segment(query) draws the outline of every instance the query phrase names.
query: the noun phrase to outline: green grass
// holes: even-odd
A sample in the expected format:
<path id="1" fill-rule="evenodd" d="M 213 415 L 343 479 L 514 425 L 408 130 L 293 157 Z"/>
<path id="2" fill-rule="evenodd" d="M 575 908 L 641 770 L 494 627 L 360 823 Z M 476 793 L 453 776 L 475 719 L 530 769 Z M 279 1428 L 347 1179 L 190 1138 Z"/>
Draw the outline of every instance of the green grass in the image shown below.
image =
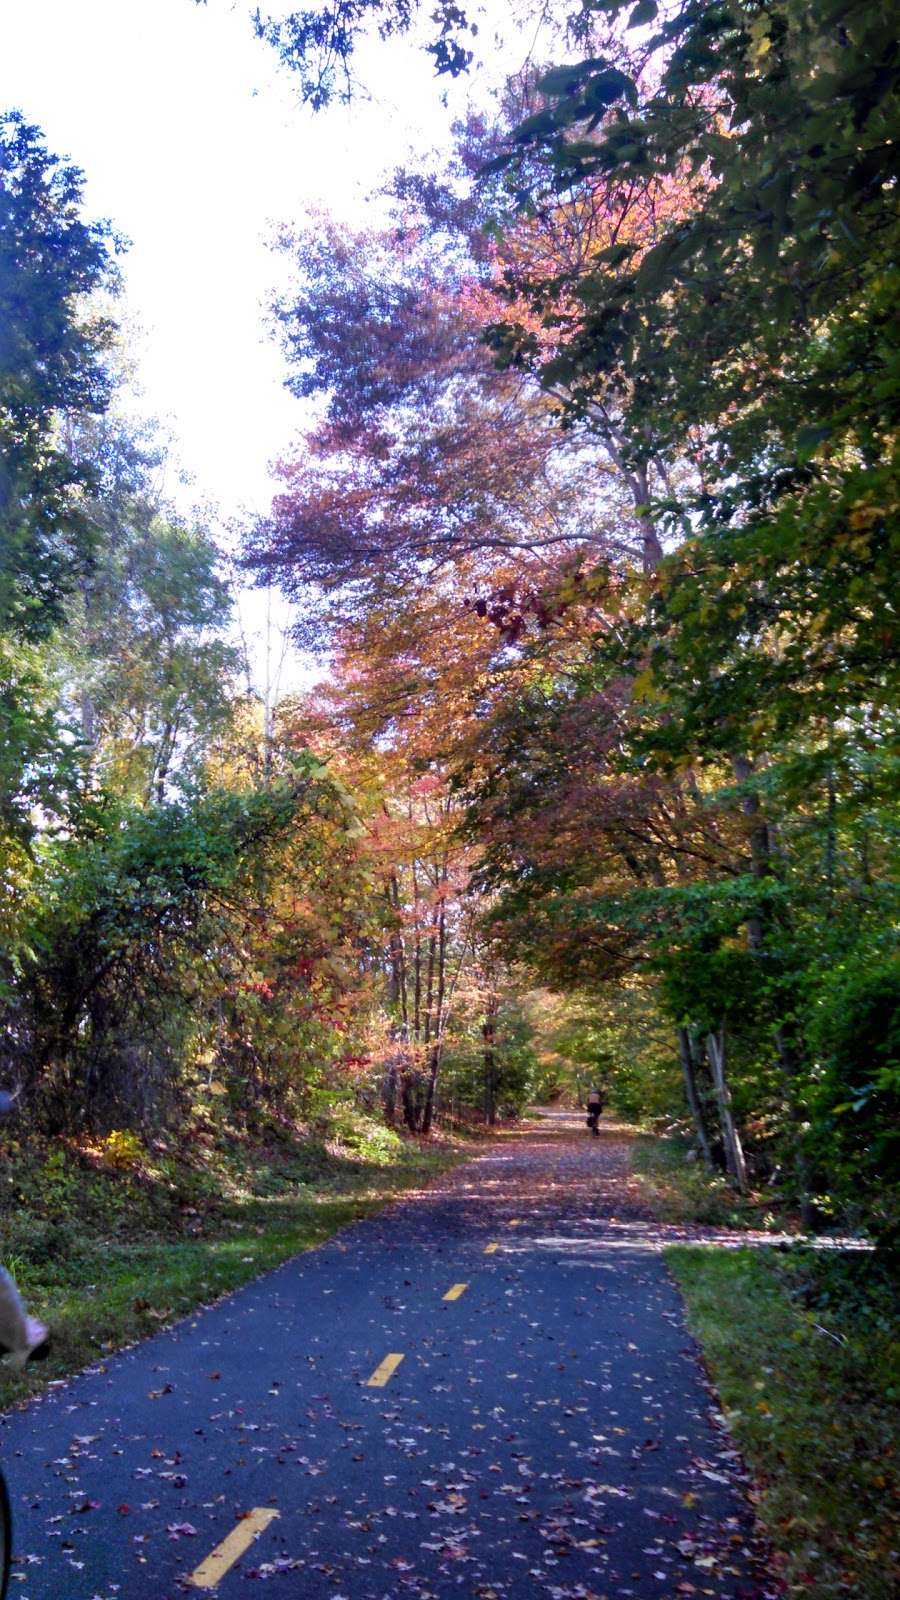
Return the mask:
<path id="1" fill-rule="evenodd" d="M 900 1433 L 900 1368 L 896 1289 L 872 1254 L 740 1249 L 676 1246 L 665 1253 L 686 1300 L 689 1324 L 700 1341 L 729 1425 L 757 1481 L 757 1510 L 768 1530 L 790 1594 L 830 1600 L 851 1595 L 864 1600 L 887 1600 L 900 1591 L 900 1535 L 896 1443 Z"/>
<path id="2" fill-rule="evenodd" d="M 350 1146 L 333 1140 L 280 1138 L 257 1144 L 247 1139 L 207 1140 L 187 1161 L 166 1151 L 122 1172 L 86 1161 L 85 1152 L 63 1147 L 15 1146 L 0 1155 L 0 1183 L 5 1189 L 0 1237 L 0 1258 L 15 1274 L 30 1309 L 52 1328 L 52 1356 L 17 1377 L 0 1364 L 0 1410 L 180 1317 L 327 1238 L 349 1223 L 382 1207 L 393 1197 L 438 1175 L 461 1156 L 457 1146 L 403 1140 L 376 1125 L 361 1128 L 358 1121 Z"/>

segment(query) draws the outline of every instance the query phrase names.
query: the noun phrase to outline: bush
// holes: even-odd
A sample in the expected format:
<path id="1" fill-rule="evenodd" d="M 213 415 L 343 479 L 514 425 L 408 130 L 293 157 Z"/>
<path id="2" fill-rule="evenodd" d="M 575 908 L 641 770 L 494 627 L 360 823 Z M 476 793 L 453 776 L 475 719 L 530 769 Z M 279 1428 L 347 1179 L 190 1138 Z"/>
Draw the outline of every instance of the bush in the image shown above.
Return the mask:
<path id="1" fill-rule="evenodd" d="M 24 1207 L 5 1218 L 3 1229 L 3 1258 L 5 1263 L 17 1262 L 17 1276 L 36 1266 L 45 1267 L 61 1260 L 74 1260 L 80 1256 L 82 1241 L 82 1228 L 75 1219 L 50 1218 L 38 1215 Z"/>
<path id="2" fill-rule="evenodd" d="M 147 1152 L 141 1140 L 132 1131 L 114 1130 L 99 1141 L 99 1156 L 104 1163 L 116 1170 L 132 1170 L 140 1166 L 146 1159 Z"/>
<path id="3" fill-rule="evenodd" d="M 386 1166 L 395 1160 L 403 1142 L 397 1133 L 383 1124 L 348 1106 L 337 1109 L 329 1115 L 323 1129 L 326 1139 L 367 1164 L 377 1166 Z"/>
<path id="4" fill-rule="evenodd" d="M 832 970 L 814 998 L 809 1036 L 817 1061 L 817 1078 L 813 1086 L 810 1148 L 828 1194 L 822 1197 L 822 1205 L 834 1204 L 867 1224 L 882 1243 L 896 1246 L 900 1232 L 900 961 L 884 961 L 871 967 L 864 953 Z"/>

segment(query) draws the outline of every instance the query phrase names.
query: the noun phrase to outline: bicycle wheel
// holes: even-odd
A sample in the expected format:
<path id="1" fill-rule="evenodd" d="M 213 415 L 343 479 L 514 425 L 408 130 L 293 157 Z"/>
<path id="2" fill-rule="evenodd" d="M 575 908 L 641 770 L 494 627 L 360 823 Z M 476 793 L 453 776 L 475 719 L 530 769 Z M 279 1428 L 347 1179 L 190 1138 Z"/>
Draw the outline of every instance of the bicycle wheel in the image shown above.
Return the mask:
<path id="1" fill-rule="evenodd" d="M 7 1486 L 1 1470 L 0 1473 L 0 1600 L 5 1600 L 8 1586 L 12 1545 L 12 1527 L 10 1507 Z"/>

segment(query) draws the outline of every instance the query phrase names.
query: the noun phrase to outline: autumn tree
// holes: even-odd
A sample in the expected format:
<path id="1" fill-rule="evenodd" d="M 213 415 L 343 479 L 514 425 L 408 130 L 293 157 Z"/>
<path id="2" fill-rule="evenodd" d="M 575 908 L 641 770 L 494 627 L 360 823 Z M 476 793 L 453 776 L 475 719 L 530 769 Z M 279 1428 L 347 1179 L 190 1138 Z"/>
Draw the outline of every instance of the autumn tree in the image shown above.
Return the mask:
<path id="1" fill-rule="evenodd" d="M 404 718 L 437 704 L 455 669 L 449 634 L 481 622 L 485 638 L 471 642 L 473 687 L 430 735 L 467 805 L 468 846 L 481 857 L 476 880 L 496 896 L 494 930 L 544 981 L 597 996 L 635 991 L 669 1018 L 699 1147 L 744 1183 L 741 1132 L 757 1128 L 756 1171 L 789 1160 L 793 1189 L 811 1217 L 809 1193 L 834 1181 L 804 1123 L 830 1116 L 818 1086 L 828 1080 L 811 1053 L 837 965 L 863 1011 L 865 941 L 880 938 L 891 847 L 884 826 L 895 619 L 887 579 L 893 520 L 895 361 L 886 312 L 894 292 L 894 54 L 880 15 L 858 6 L 837 21 L 827 7 L 700 5 L 677 15 L 612 3 L 576 10 L 585 60 L 525 75 L 508 90 L 497 122 L 469 125 L 450 181 L 409 173 L 396 180 L 397 229 L 376 241 L 298 238 L 299 291 L 277 308 L 298 392 L 322 402 L 321 420 L 286 473 L 284 494 L 251 545 L 251 563 L 304 596 L 318 584 L 330 633 L 384 634 L 383 650 L 360 658 L 351 697 L 370 738 L 389 746 Z M 860 1064 L 866 1104 L 892 1092 Z"/>
<path id="2" fill-rule="evenodd" d="M 459 225 L 440 280 L 419 239 L 434 243 L 434 228 L 408 223 L 388 239 L 311 231 L 298 242 L 302 289 L 277 308 L 297 394 L 325 398 L 324 419 L 295 463 L 284 468 L 286 488 L 250 546 L 250 564 L 306 601 L 310 582 L 325 591 L 357 731 L 392 741 L 404 718 L 431 732 L 430 755 L 483 794 L 519 767 L 493 746 L 492 712 L 506 704 L 510 727 L 517 725 L 515 696 L 554 671 L 569 679 L 590 654 L 592 637 L 615 622 L 626 572 L 654 570 L 662 553 L 646 515 L 647 481 L 630 477 L 618 453 L 608 410 L 580 430 L 559 431 L 551 402 L 528 377 L 497 371 L 483 338 L 490 317 L 509 303 L 495 253 L 479 258 L 479 243 Z M 602 791 L 612 851 L 639 880 L 666 883 L 658 837 L 636 844 L 635 814 L 664 809 L 663 783 L 641 796 L 641 781 L 609 767 L 620 736 L 597 723 L 598 713 L 621 721 L 628 705 L 628 672 L 621 672 L 606 696 L 583 701 L 566 726 L 589 761 L 581 799 Z M 544 260 L 552 248 L 566 257 L 577 237 L 586 260 L 604 245 L 604 201 L 598 194 L 574 216 L 558 210 L 531 242 Z M 586 806 L 570 834 L 553 811 L 553 849 L 577 848 L 578 829 L 595 838 L 598 822 Z M 479 812 L 494 871 L 503 837 L 498 808 Z M 631 224 L 633 233 L 654 227 L 654 204 L 647 198 Z M 526 250 L 527 229 L 501 249 L 520 259 Z M 462 645 L 463 679 L 453 687 Z"/>
<path id="3" fill-rule="evenodd" d="M 398 601 L 428 583 L 452 578 L 454 565 L 465 561 L 471 585 L 484 575 L 550 565 L 600 543 L 614 518 L 603 514 L 610 487 L 588 449 L 559 435 L 534 385 L 496 370 L 481 339 L 483 320 L 455 263 L 426 266 L 414 230 L 352 236 L 330 224 L 319 224 L 291 241 L 300 276 L 298 291 L 279 303 L 275 316 L 292 369 L 290 385 L 298 395 L 323 400 L 323 420 L 280 468 L 284 486 L 269 517 L 250 537 L 247 561 L 259 575 L 278 583 L 310 609 L 310 584 L 332 599 L 338 621 L 392 596 Z"/>
<path id="4" fill-rule="evenodd" d="M 461 987 L 472 961 L 481 902 L 470 881 L 470 854 L 458 836 L 460 801 L 452 792 L 447 756 L 452 687 L 442 676 L 430 696 L 423 681 L 430 670 L 427 651 L 415 661 L 409 650 L 400 672 L 395 649 L 372 617 L 370 630 L 347 630 L 334 664 L 334 681 L 285 713 L 290 736 L 321 751 L 357 798 L 362 829 L 361 848 L 374 889 L 373 917 L 367 963 L 380 982 L 384 1032 L 373 1044 L 373 1055 L 380 1064 L 382 1098 L 388 1120 L 400 1114 L 410 1130 L 428 1132 L 433 1119 L 446 1040 L 456 1018 Z M 437 667 L 441 637 L 427 626 L 420 637 L 429 642 L 431 666 Z"/>

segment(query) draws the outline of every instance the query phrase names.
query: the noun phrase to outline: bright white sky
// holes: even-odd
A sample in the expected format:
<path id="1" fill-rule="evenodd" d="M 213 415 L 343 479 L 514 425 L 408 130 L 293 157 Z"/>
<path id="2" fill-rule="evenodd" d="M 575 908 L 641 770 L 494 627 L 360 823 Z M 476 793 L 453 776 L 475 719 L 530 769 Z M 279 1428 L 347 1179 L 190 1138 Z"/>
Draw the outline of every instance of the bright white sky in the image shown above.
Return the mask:
<path id="1" fill-rule="evenodd" d="M 326 208 L 357 223 L 379 216 L 372 196 L 384 174 L 410 156 L 446 141 L 452 112 L 440 105 L 446 79 L 436 85 L 427 57 L 401 41 L 367 49 L 363 74 L 374 98 L 317 115 L 300 105 L 291 78 L 279 68 L 273 50 L 253 38 L 250 0 L 118 0 L 0 0 L 0 109 L 17 108 L 42 128 L 51 151 L 68 156 L 86 174 L 86 214 L 109 219 L 132 242 L 124 261 L 127 317 L 140 331 L 136 351 L 145 407 L 171 430 L 179 463 L 192 477 L 191 500 L 211 503 L 225 521 L 242 511 L 266 511 L 273 491 L 268 466 L 295 434 L 302 421 L 301 405 L 284 390 L 282 355 L 264 327 L 263 308 L 286 265 L 268 246 L 274 223 L 295 221 L 311 208 Z M 458 111 L 468 90 L 462 83 L 449 91 Z M 274 0 L 264 11 L 290 9 Z"/>

